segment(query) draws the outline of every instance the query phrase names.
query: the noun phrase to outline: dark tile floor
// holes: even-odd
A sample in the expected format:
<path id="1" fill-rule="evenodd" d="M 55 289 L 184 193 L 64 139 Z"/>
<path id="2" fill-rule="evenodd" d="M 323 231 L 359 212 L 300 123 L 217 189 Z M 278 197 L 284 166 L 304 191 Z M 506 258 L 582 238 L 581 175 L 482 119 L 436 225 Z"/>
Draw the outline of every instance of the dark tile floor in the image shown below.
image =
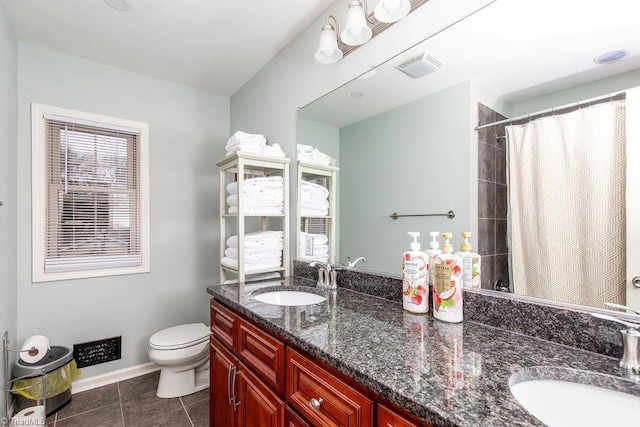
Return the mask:
<path id="1" fill-rule="evenodd" d="M 56 413 L 47 418 L 47 426 L 54 427 L 209 427 L 209 389 L 178 398 L 164 399 L 159 398 L 155 395 L 160 371 L 98 388 L 74 394 L 70 402 Z"/>

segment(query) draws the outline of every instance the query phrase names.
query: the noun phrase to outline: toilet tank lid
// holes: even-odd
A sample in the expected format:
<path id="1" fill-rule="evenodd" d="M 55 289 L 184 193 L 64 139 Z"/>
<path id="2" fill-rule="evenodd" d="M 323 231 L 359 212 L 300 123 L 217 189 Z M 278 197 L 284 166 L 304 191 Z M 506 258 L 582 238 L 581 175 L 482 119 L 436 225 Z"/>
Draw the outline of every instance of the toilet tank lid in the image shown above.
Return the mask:
<path id="1" fill-rule="evenodd" d="M 192 323 L 171 327 L 157 332 L 150 337 L 149 342 L 151 345 L 158 346 L 165 346 L 169 347 L 179 345 L 200 341 L 210 335 L 210 331 L 209 327 L 202 323 Z"/>

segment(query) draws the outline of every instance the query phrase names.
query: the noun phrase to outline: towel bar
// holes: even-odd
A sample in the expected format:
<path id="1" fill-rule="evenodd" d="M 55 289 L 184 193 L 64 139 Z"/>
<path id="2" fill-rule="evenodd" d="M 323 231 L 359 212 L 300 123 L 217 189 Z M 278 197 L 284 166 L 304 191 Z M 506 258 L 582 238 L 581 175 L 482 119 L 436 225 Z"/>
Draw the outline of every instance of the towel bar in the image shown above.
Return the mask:
<path id="1" fill-rule="evenodd" d="M 394 220 L 396 220 L 400 217 L 410 217 L 431 216 L 445 216 L 450 219 L 452 219 L 455 217 L 455 213 L 452 209 L 446 213 L 440 214 L 408 214 L 402 215 L 398 214 L 395 212 L 389 216 Z"/>

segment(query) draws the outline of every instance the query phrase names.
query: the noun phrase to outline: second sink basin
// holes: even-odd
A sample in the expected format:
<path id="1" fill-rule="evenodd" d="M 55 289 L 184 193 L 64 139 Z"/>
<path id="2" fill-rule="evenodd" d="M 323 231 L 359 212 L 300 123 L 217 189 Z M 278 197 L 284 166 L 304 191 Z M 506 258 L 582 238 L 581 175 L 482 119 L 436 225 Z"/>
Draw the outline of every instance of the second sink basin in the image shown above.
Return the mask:
<path id="1" fill-rule="evenodd" d="M 634 425 L 640 412 L 640 398 L 637 385 L 632 382 L 591 372 L 577 371 L 573 382 L 567 375 L 560 375 L 560 378 L 545 378 L 546 375 L 518 380 L 511 379 L 510 389 L 517 401 L 530 413 L 550 427 L 565 426 L 621 426 Z M 603 377 L 605 381 L 598 380 Z"/>
<path id="2" fill-rule="evenodd" d="M 252 296 L 253 298 L 258 301 L 269 304 L 285 306 L 297 306 L 317 304 L 326 301 L 326 297 L 314 293 L 299 291 L 290 291 L 273 291 L 261 293 Z"/>

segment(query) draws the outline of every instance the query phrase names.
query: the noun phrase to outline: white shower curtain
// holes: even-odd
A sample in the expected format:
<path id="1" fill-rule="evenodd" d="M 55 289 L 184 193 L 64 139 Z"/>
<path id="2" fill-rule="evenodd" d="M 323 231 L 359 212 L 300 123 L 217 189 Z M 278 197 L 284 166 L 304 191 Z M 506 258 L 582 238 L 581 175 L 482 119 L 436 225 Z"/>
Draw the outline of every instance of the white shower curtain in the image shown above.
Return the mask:
<path id="1" fill-rule="evenodd" d="M 604 308 L 603 302 L 625 303 L 626 241 L 625 182 L 626 177 L 625 132 L 625 104 L 623 100 L 602 103 L 567 113 L 539 118 L 524 124 L 507 127 L 509 173 L 509 206 L 510 212 L 512 281 L 515 293 L 563 302 Z"/>

